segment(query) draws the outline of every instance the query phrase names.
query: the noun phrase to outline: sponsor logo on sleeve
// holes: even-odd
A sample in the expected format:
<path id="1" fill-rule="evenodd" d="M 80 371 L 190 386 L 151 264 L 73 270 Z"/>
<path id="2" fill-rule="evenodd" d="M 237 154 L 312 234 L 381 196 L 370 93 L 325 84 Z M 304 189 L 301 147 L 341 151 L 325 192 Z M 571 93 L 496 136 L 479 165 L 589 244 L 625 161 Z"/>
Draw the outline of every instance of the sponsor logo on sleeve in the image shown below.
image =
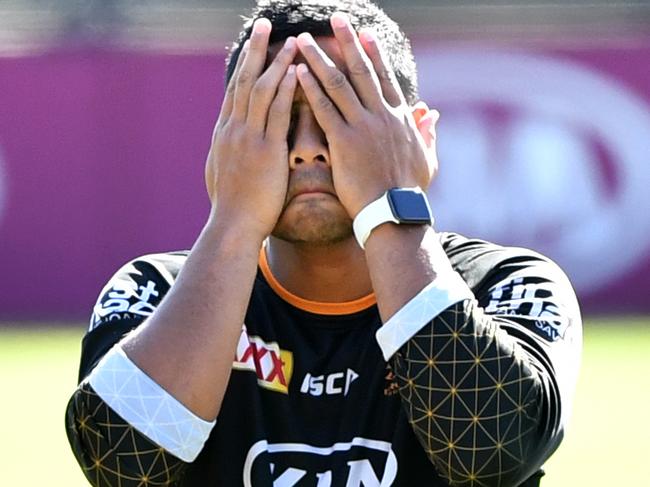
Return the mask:
<path id="1" fill-rule="evenodd" d="M 534 322 L 535 330 L 543 337 L 551 341 L 556 341 L 564 337 L 569 324 L 569 320 L 558 306 L 550 300 L 553 292 L 549 289 L 550 282 L 539 279 L 528 279 L 520 277 L 500 285 L 491 290 L 489 302 L 484 311 L 489 314 L 519 316 L 530 319 Z"/>
<path id="2" fill-rule="evenodd" d="M 258 441 L 249 450 L 244 465 L 243 478 L 245 487 L 251 487 L 257 479 L 265 479 L 271 476 L 274 487 L 310 486 L 319 487 L 343 486 L 350 487 L 389 487 L 395 479 L 398 467 L 396 458 L 390 443 L 357 437 L 348 442 L 340 442 L 327 447 L 319 447 L 302 443 L 269 443 L 265 440 Z"/>
<path id="3" fill-rule="evenodd" d="M 237 370 L 250 371 L 256 373 L 258 385 L 266 389 L 287 394 L 293 368 L 293 355 L 291 351 L 282 350 L 276 342 L 267 342 L 256 336 L 249 336 L 244 325 L 237 348 L 233 368 Z"/>
<path id="4" fill-rule="evenodd" d="M 94 308 L 90 326 L 91 331 L 103 322 L 138 317 L 147 317 L 153 313 L 161 298 L 155 282 L 150 280 L 124 278 L 120 278 L 111 283 L 109 290 L 104 292 Z"/>

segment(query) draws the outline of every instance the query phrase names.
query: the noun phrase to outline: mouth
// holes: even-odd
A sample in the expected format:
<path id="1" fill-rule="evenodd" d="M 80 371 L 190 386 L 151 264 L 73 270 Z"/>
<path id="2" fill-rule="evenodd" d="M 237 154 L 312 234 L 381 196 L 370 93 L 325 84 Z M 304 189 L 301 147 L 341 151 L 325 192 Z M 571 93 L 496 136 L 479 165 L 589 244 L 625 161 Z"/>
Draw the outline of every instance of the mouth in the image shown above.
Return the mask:
<path id="1" fill-rule="evenodd" d="M 332 198 L 336 201 L 339 199 L 331 188 L 319 187 L 309 187 L 307 188 L 297 188 L 289 192 L 283 208 L 287 208 L 292 203 L 296 203 L 329 199 Z"/>
<path id="2" fill-rule="evenodd" d="M 296 198 L 300 196 L 319 195 L 326 195 L 335 196 L 331 190 L 324 188 L 305 188 L 294 192 L 292 198 Z"/>
<path id="3" fill-rule="evenodd" d="M 324 171 L 308 170 L 304 170 L 295 172 L 291 175 L 285 203 L 285 208 L 292 200 L 299 200 L 331 197 L 338 200 L 334 187 L 331 174 Z"/>

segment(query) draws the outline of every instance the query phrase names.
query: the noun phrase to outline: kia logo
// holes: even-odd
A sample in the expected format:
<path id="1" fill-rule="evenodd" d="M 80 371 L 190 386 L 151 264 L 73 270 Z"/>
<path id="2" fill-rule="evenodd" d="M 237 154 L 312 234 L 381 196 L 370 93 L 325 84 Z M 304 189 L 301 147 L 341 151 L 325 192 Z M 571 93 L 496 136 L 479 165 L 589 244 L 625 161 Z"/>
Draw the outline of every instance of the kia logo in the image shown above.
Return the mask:
<path id="1" fill-rule="evenodd" d="M 292 487 L 298 485 L 312 485 L 316 487 L 330 487 L 334 485 L 345 485 L 349 487 L 389 487 L 393 482 L 397 473 L 397 460 L 390 443 L 366 438 L 356 437 L 348 442 L 340 442 L 327 446 L 317 446 L 301 443 L 269 443 L 265 440 L 261 440 L 252 445 L 246 457 L 243 472 L 244 487 L 252 487 L 256 478 L 267 478 L 271 475 L 274 487 Z M 268 469 L 264 472 L 258 469 Z"/>
<path id="2" fill-rule="evenodd" d="M 594 291 L 629 270 L 650 248 L 650 159 L 650 109 L 645 102 L 616 80 L 576 62 L 529 53 L 465 49 L 447 50 L 436 48 L 416 55 L 421 75 L 421 97 L 443 113 L 439 127 L 440 175 L 428 192 L 439 230 L 449 230 L 506 244 L 530 247 L 549 255 L 562 265 L 579 291 Z"/>

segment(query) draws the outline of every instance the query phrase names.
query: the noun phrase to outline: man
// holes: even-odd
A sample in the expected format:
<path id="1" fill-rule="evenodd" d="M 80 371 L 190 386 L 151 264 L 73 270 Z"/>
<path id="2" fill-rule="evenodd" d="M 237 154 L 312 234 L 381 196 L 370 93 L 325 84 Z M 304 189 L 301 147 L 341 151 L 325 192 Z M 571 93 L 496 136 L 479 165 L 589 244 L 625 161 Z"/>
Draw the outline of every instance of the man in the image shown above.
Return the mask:
<path id="1" fill-rule="evenodd" d="M 73 451 L 92 485 L 291 486 L 538 486 L 541 466 L 560 443 L 571 405 L 580 347 L 580 318 L 575 296 L 565 276 L 555 265 L 536 253 L 435 232 L 424 192 L 437 170 L 434 127 L 438 115 L 418 100 L 410 45 L 396 25 L 371 3 L 348 0 L 327 3 L 280 1 L 259 3 L 234 48 L 228 66 L 229 82 L 206 167 L 206 181 L 212 205 L 209 219 L 191 251 L 144 256 L 122 267 L 101 292 L 83 346 L 79 386 L 68 405 L 66 426 Z"/>

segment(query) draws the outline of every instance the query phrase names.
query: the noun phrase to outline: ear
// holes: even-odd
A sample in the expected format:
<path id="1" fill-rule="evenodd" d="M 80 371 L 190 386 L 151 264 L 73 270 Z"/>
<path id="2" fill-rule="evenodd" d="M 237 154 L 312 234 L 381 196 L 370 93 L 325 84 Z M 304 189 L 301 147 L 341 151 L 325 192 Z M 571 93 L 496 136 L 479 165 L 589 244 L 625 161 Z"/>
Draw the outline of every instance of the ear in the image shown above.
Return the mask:
<path id="1" fill-rule="evenodd" d="M 440 115 L 437 110 L 432 110 L 423 102 L 419 100 L 411 109 L 416 128 L 421 137 L 427 157 L 428 171 L 428 177 L 426 183 L 421 187 L 426 188 L 436 176 L 439 166 L 436 148 L 436 125 Z"/>
<path id="2" fill-rule="evenodd" d="M 418 101 L 411 109 L 416 126 L 428 150 L 429 149 L 435 151 L 436 131 L 436 125 L 440 115 L 438 111 L 430 109 L 424 101 Z"/>

